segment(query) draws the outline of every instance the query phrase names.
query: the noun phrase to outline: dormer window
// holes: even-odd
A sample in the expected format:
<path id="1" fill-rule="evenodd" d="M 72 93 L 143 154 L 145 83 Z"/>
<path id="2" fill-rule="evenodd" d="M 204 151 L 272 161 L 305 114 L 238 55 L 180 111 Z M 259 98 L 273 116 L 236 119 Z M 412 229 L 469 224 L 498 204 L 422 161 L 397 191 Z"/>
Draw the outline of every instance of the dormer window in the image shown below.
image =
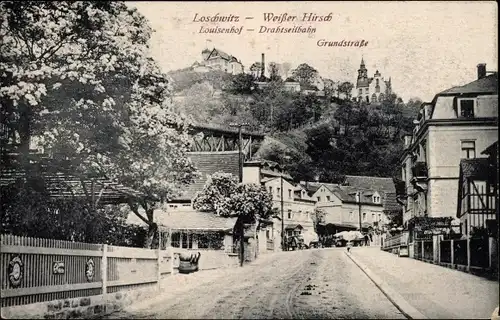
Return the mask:
<path id="1" fill-rule="evenodd" d="M 380 196 L 374 195 L 373 198 L 373 202 L 376 203 L 380 203 Z"/>
<path id="2" fill-rule="evenodd" d="M 459 102 L 459 116 L 465 118 L 473 118 L 474 116 L 474 110 L 475 100 L 473 99 L 460 99 Z"/>

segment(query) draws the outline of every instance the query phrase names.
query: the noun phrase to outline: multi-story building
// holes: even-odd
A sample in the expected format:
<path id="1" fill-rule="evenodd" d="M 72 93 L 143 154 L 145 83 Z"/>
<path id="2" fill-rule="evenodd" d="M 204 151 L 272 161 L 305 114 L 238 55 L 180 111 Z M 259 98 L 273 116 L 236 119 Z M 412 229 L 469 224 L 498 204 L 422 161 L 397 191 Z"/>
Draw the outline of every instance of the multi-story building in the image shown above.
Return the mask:
<path id="1" fill-rule="evenodd" d="M 391 78 L 387 81 L 382 77 L 381 73 L 377 69 L 373 77 L 368 77 L 368 71 L 365 65 L 364 59 L 362 58 L 360 66 L 358 70 L 358 75 L 356 83 L 352 90 L 352 97 L 357 101 L 362 101 L 368 103 L 375 103 L 379 102 L 383 100 L 385 96 L 392 93 L 392 89 Z"/>
<path id="2" fill-rule="evenodd" d="M 200 63 L 196 62 L 193 66 L 196 70 L 203 71 L 202 68 L 209 69 L 214 69 L 223 71 L 234 75 L 239 74 L 244 72 L 244 68 L 241 62 L 235 57 L 215 48 L 211 49 L 206 48 L 202 52 L 202 60 Z"/>
<path id="3" fill-rule="evenodd" d="M 322 223 L 325 227 L 323 232 L 331 235 L 341 231 L 359 230 L 370 233 L 374 243 L 379 244 L 379 240 L 380 231 L 385 230 L 390 221 L 387 215 L 399 210 L 396 202 L 395 187 L 391 178 L 387 178 L 360 176 L 351 176 L 347 175 L 344 184 L 336 184 L 317 182 L 301 182 L 302 186 L 311 193 L 311 197 L 316 201 L 316 207 L 325 213 Z"/>
<path id="4" fill-rule="evenodd" d="M 274 238 L 278 240 L 281 236 L 281 220 L 282 218 L 285 234 L 292 235 L 295 231 L 299 231 L 304 234 L 311 234 L 315 233 L 314 229 L 313 218 L 315 207 L 315 201 L 308 196 L 305 191 L 300 193 L 301 189 L 294 185 L 292 178 L 289 174 L 283 171 L 279 165 L 270 161 L 259 160 L 244 163 L 243 183 L 260 183 L 272 195 L 273 203 L 273 207 L 278 213 L 273 228 Z M 283 211 L 283 216 L 280 215 Z"/>
<path id="5" fill-rule="evenodd" d="M 420 217 L 430 217 L 436 227 L 442 227 L 450 222 L 456 215 L 460 163 L 461 159 L 470 159 L 484 157 L 479 152 L 485 149 L 498 139 L 498 84 L 497 73 L 488 75 L 485 64 L 479 64 L 477 68 L 478 72 L 478 79 L 465 85 L 451 88 L 437 94 L 431 102 L 422 104 L 418 118 L 414 121 L 415 125 L 412 136 L 405 136 L 405 150 L 401 158 L 401 172 L 406 191 L 401 202 L 404 206 L 403 211 L 403 224 L 409 235 L 409 242 L 413 240 L 416 221 L 424 221 Z"/>

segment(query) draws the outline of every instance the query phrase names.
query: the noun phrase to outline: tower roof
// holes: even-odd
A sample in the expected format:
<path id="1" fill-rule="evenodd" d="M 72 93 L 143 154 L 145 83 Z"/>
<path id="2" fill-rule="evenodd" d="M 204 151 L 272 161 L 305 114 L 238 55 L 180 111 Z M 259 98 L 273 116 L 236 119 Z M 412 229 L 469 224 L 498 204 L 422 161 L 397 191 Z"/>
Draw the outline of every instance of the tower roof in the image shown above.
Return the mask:
<path id="1" fill-rule="evenodd" d="M 362 57 L 360 66 L 364 67 L 365 65 L 364 58 Z"/>

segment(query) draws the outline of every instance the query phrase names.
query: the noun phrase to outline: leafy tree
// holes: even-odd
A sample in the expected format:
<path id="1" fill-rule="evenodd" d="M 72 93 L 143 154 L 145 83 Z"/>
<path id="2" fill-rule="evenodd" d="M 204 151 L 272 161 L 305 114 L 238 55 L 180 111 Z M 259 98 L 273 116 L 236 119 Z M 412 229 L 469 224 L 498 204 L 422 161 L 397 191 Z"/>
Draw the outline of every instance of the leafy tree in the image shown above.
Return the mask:
<path id="1" fill-rule="evenodd" d="M 281 75 L 280 77 L 279 71 L 280 71 L 277 63 L 273 62 L 272 62 L 268 64 L 269 76 L 270 81 L 278 81 L 282 80 Z"/>
<path id="2" fill-rule="evenodd" d="M 201 211 L 205 211 L 209 214 L 215 214 L 224 217 L 237 217 L 235 229 L 237 238 L 240 243 L 244 243 L 243 239 L 244 235 L 244 229 L 246 224 L 253 224 L 257 223 L 257 229 L 259 228 L 261 220 L 267 219 L 274 213 L 272 200 L 272 196 L 261 186 L 256 184 L 238 184 L 235 176 L 219 172 L 210 176 L 206 183 L 202 192 L 198 193 L 193 202 L 193 208 Z M 243 250 L 244 246 L 242 244 L 240 254 L 241 264 L 243 264 Z"/>
<path id="3" fill-rule="evenodd" d="M 352 83 L 348 82 L 344 82 L 340 84 L 338 88 L 339 93 L 343 94 L 345 99 L 348 100 L 350 100 L 352 95 L 352 90 L 354 87 L 354 85 Z"/>
<path id="4" fill-rule="evenodd" d="M 302 84 L 307 84 L 312 85 L 313 80 L 319 75 L 318 71 L 312 67 L 305 63 L 304 63 L 302 64 L 301 64 L 293 71 L 292 76 L 294 79 Z"/>
<path id="5" fill-rule="evenodd" d="M 240 73 L 242 74 L 235 75 L 232 80 L 229 91 L 232 93 L 237 94 L 250 94 L 253 90 L 255 85 L 254 83 L 255 79 L 252 75 L 248 74 Z"/>
<path id="6" fill-rule="evenodd" d="M 267 219 L 273 213 L 272 208 L 272 196 L 261 186 L 253 184 L 239 184 L 235 175 L 218 172 L 209 177 L 202 191 L 198 193 L 193 201 L 193 208 L 200 211 L 211 212 L 217 215 L 225 217 L 238 217 L 242 223 L 253 223 L 259 219 Z"/>
<path id="7" fill-rule="evenodd" d="M 115 206 L 102 206 L 94 210 L 89 206 L 89 202 L 85 199 L 51 198 L 42 179 L 31 179 L 26 182 L 21 182 L 0 188 L 2 197 L 0 217 L 1 224 L 0 229 L 2 234 L 11 234 L 23 236 L 92 243 L 104 243 L 114 245 L 142 246 L 148 231 L 142 227 L 126 224 L 126 214 Z"/>
<path id="8" fill-rule="evenodd" d="M 149 236 L 145 246 L 150 246 L 156 226 L 153 221 L 155 208 L 174 194 L 178 186 L 192 181 L 194 168 L 186 156 L 190 141 L 188 134 L 189 121 L 173 113 L 169 104 L 170 86 L 167 78 L 148 54 L 148 43 L 152 31 L 145 18 L 135 9 L 129 8 L 122 2 L 42 2 L 26 3 L 7 1 L 0 3 L 0 15 L 6 18 L 2 20 L 1 34 L 4 44 L 0 52 L 1 102 L 10 112 L 8 119 L 17 119 L 22 153 L 28 154 L 30 136 L 37 136 L 43 149 L 52 156 L 53 162 L 77 173 L 108 178 L 142 192 L 145 196 L 130 203 L 131 210 L 149 225 Z"/>

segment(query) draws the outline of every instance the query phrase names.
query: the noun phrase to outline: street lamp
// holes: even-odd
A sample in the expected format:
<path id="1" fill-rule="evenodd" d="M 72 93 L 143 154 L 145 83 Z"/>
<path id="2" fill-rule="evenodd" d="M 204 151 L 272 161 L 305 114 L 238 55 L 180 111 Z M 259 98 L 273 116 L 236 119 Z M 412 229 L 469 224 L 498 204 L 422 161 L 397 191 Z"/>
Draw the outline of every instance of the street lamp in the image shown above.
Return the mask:
<path id="1" fill-rule="evenodd" d="M 238 127 L 238 139 L 239 161 L 239 182 L 242 183 L 243 169 L 243 161 L 244 161 L 242 157 L 242 127 L 245 126 L 249 126 L 249 124 L 247 123 L 232 123 L 228 126 L 233 127 Z M 240 266 L 243 266 L 244 256 L 244 226 L 242 221 L 238 218 L 239 222 L 240 230 Z"/>

